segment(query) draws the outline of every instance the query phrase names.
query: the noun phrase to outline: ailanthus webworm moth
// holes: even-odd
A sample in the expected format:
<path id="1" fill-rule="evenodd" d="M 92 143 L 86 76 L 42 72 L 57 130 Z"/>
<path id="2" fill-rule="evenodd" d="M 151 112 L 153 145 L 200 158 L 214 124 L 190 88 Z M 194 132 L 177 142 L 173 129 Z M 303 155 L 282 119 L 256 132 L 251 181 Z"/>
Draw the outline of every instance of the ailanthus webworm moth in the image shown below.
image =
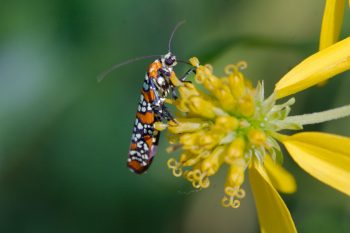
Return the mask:
<path id="1" fill-rule="evenodd" d="M 117 64 L 102 74 L 98 79 L 100 82 L 107 74 L 121 66 L 146 58 L 157 57 L 155 61 L 151 63 L 144 78 L 143 85 L 141 91 L 140 99 L 138 104 L 136 116 L 131 139 L 131 143 L 128 154 L 127 165 L 131 171 L 140 174 L 146 171 L 151 164 L 157 150 L 160 133 L 154 126 L 155 122 L 174 120 L 174 118 L 165 106 L 165 100 L 170 93 L 172 98 L 176 98 L 175 87 L 170 78 L 174 72 L 174 68 L 177 64 L 177 62 L 188 63 L 183 61 L 177 60 L 175 55 L 171 53 L 171 44 L 175 31 L 186 21 L 181 21 L 176 25 L 171 34 L 168 45 L 168 53 L 160 56 L 153 55 L 136 58 Z M 188 74 L 195 71 L 192 67 L 179 81 L 184 81 Z"/>

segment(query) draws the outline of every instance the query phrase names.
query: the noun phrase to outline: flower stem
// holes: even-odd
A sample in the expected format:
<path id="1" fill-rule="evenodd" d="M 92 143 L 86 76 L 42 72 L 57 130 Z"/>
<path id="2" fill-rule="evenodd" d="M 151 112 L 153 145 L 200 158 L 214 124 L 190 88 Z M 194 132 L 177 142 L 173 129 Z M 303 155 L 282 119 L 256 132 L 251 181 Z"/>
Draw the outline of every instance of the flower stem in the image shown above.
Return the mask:
<path id="1" fill-rule="evenodd" d="M 302 125 L 315 124 L 324 122 L 334 120 L 345 117 L 350 116 L 350 105 L 340 107 L 325 111 L 308 114 L 307 114 L 292 116 L 286 118 L 285 121 L 294 123 L 298 123 Z"/>

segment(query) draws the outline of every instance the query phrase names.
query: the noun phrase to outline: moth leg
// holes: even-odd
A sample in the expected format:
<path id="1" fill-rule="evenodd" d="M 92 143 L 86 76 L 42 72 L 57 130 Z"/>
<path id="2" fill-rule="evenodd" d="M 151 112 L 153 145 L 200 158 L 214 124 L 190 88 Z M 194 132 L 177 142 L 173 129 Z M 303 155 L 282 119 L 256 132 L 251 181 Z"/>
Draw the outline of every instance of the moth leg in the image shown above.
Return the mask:
<path id="1" fill-rule="evenodd" d="M 190 68 L 180 79 L 180 81 L 185 82 L 187 81 L 185 81 L 190 74 L 193 73 L 195 74 L 196 72 L 196 68 L 194 67 L 192 68 Z"/>
<path id="2" fill-rule="evenodd" d="M 192 83 L 191 81 L 186 81 L 187 77 L 192 73 L 196 73 L 195 68 L 192 68 L 188 70 L 179 80 L 182 82 L 187 83 L 185 82 Z M 177 92 L 176 94 L 176 89 L 178 88 L 171 86 L 171 95 L 172 99 L 176 100 L 178 97 Z"/>
<path id="3" fill-rule="evenodd" d="M 177 92 L 176 94 L 176 89 L 173 87 L 171 87 L 171 91 L 172 99 L 176 100 L 178 97 Z"/>
<path id="4" fill-rule="evenodd" d="M 154 106 L 153 109 L 155 113 L 155 114 L 159 116 L 158 119 L 159 119 L 158 121 L 164 120 L 168 121 L 172 121 L 176 123 L 179 123 L 176 120 L 166 107 L 165 105 L 160 106 L 158 105 L 156 106 Z"/>
<path id="5" fill-rule="evenodd" d="M 172 121 L 176 122 L 176 121 L 173 116 L 168 110 L 164 104 L 162 107 L 163 113 L 163 117 L 168 121 Z"/>

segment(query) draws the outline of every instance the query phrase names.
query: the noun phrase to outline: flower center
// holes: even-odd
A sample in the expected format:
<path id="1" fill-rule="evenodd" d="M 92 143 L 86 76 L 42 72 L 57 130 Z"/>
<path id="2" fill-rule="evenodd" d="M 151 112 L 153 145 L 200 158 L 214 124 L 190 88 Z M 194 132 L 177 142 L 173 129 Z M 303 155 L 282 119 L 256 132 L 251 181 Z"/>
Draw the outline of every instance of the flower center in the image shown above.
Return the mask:
<path id="1" fill-rule="evenodd" d="M 182 176 L 190 182 L 197 189 L 210 187 L 210 178 L 223 166 L 229 166 L 222 202 L 222 206 L 237 208 L 240 204 L 240 200 L 245 196 L 245 192 L 241 187 L 244 181 L 245 170 L 255 161 L 263 164 L 266 156 L 270 156 L 276 162 L 282 162 L 282 155 L 280 147 L 275 138 L 279 136 L 276 132 L 285 129 L 301 129 L 300 125 L 285 121 L 290 111 L 290 107 L 294 102 L 294 98 L 281 105 L 276 105 L 274 93 L 265 100 L 263 83 L 259 82 L 255 89 L 240 71 L 247 66 L 245 62 L 241 62 L 236 65 L 228 65 L 225 69 L 225 76 L 220 78 L 213 74 L 213 68 L 209 65 L 201 66 L 196 58 L 192 58 L 190 61 L 196 68 L 195 82 L 201 87 L 197 88 L 193 83 L 183 83 L 178 87 L 179 99 L 170 102 L 180 111 L 176 118 L 176 122 L 169 122 L 167 127 L 170 134 L 169 139 L 170 145 L 168 152 L 181 148 L 181 152 L 179 160 L 172 158 L 168 160 L 168 166 L 176 177 Z M 158 123 L 154 126 L 159 130 L 164 129 L 164 124 Z"/>

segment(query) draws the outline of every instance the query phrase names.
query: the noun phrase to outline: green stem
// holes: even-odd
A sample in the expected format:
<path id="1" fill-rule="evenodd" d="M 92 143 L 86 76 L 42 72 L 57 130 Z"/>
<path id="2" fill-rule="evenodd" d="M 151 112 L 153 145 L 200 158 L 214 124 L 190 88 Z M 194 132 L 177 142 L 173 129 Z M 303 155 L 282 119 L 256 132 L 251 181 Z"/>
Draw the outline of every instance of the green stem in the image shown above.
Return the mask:
<path id="1" fill-rule="evenodd" d="M 301 124 L 302 125 L 315 124 L 324 122 L 334 120 L 345 117 L 350 116 L 350 105 L 346 105 L 346 106 L 341 107 L 321 112 L 311 113 L 312 114 L 307 114 L 292 116 L 286 118 L 285 121 L 295 123 Z"/>

